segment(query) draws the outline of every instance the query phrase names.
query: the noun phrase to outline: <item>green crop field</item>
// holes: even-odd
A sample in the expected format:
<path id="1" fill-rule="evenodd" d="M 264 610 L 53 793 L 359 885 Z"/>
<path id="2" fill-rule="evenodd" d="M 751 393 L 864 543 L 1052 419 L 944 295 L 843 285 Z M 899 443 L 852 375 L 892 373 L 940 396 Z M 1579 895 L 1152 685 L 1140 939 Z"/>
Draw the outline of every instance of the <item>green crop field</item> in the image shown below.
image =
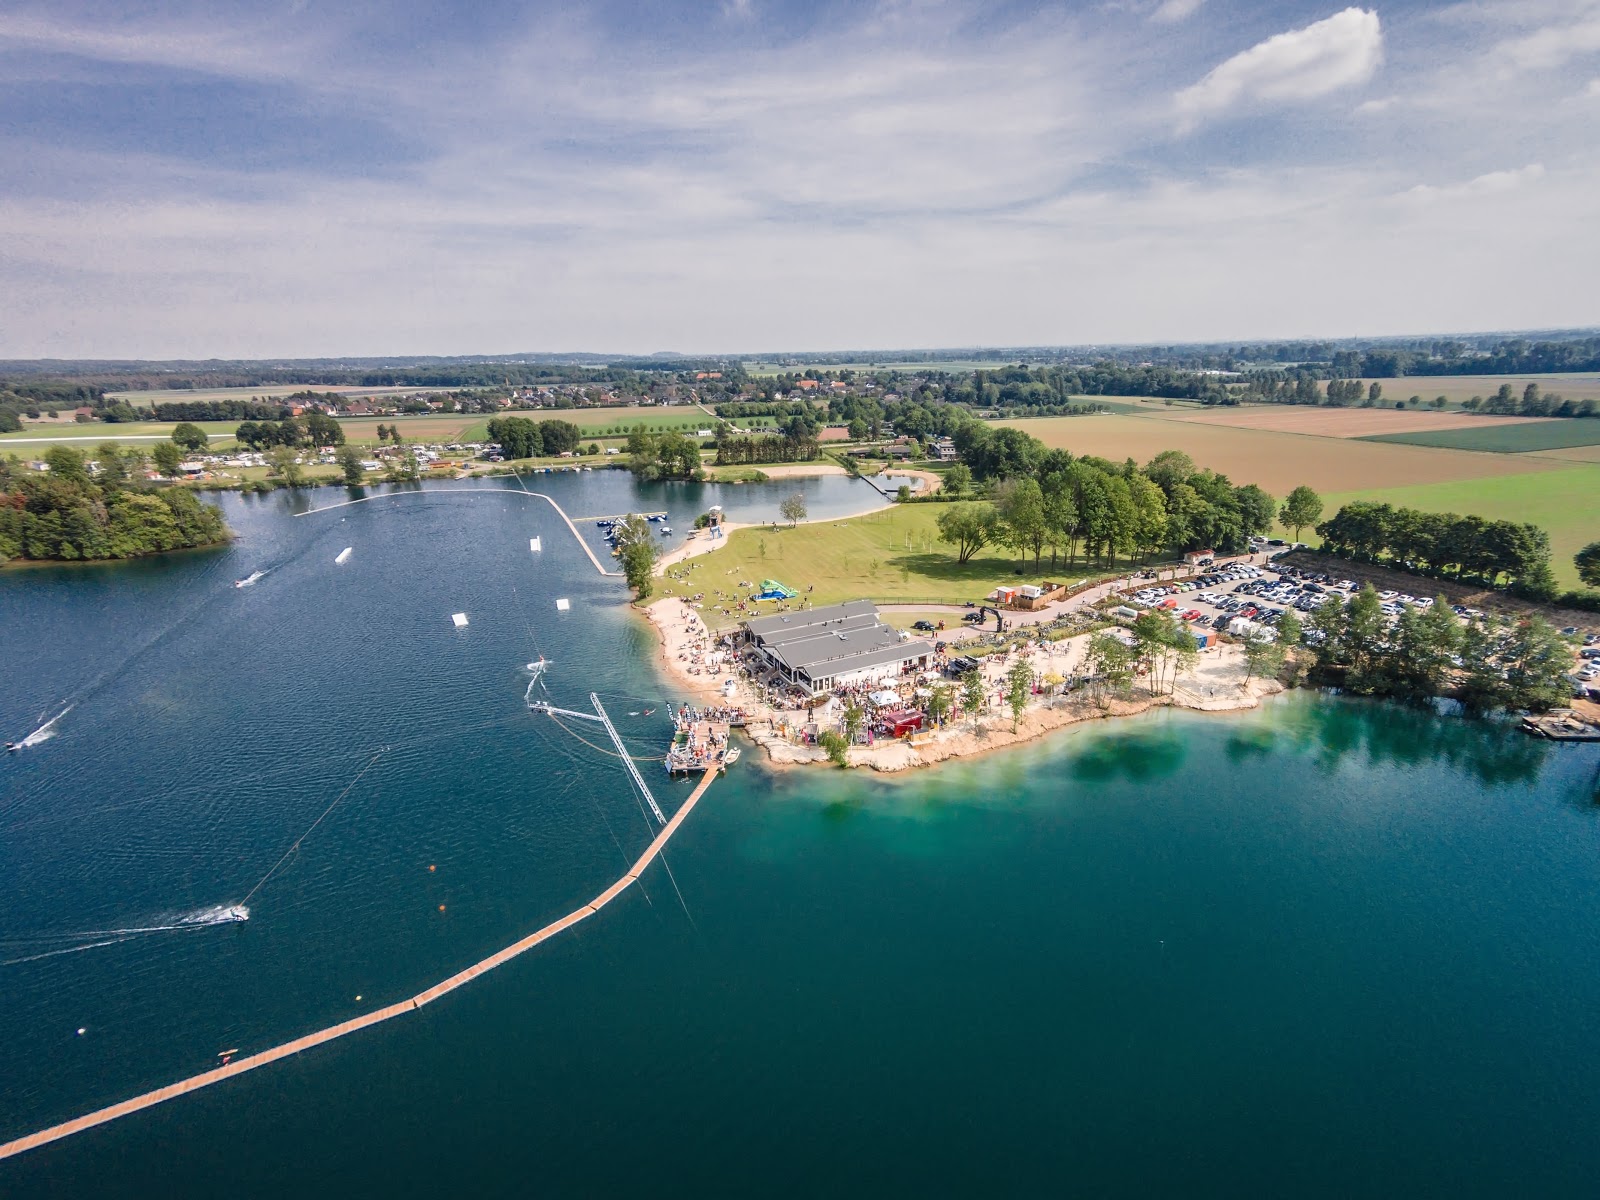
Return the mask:
<path id="1" fill-rule="evenodd" d="M 1358 440 L 1509 454 L 1600 445 L 1600 419 L 1581 418 L 1515 423 L 1503 423 L 1485 417 L 1483 427 L 1373 435 Z"/>
<path id="2" fill-rule="evenodd" d="M 960 603 L 980 599 L 1000 584 L 1018 582 L 1016 558 L 1001 548 L 989 547 L 966 564 L 957 564 L 953 548 L 937 540 L 936 520 L 945 506 L 937 504 L 898 505 L 864 516 L 776 529 L 766 526 L 735 530 L 725 548 L 691 559 L 672 570 L 687 574 L 684 580 L 668 578 L 657 581 L 659 594 L 685 596 L 705 592 L 708 617 L 716 589 L 736 593 L 739 581 L 776 580 L 802 593 L 815 606 L 863 597 L 886 602 Z M 1047 554 L 1036 573 L 1030 562 L 1023 580 L 1037 582 L 1036 575 L 1073 582 L 1099 574 L 1080 563 L 1051 570 Z"/>
<path id="3" fill-rule="evenodd" d="M 1541 526 L 1551 535 L 1553 571 L 1563 588 L 1580 586 L 1571 556 L 1586 544 L 1600 539 L 1600 465 L 1577 465 L 1554 471 L 1408 486 L 1374 488 L 1325 495 L 1325 515 L 1332 515 L 1343 503 L 1355 500 L 1373 500 L 1423 510 L 1528 522 Z"/>
<path id="4" fill-rule="evenodd" d="M 170 422 L 83 423 L 67 422 L 24 423 L 26 427 L 20 432 L 0 434 L 0 445 L 22 443 L 15 448 L 20 452 L 29 445 L 43 451 L 50 444 L 64 444 L 85 448 L 104 441 L 135 440 L 146 443 L 169 436 L 176 425 Z M 238 422 L 198 422 L 199 427 L 210 436 L 214 445 L 220 442 L 231 443 Z"/>

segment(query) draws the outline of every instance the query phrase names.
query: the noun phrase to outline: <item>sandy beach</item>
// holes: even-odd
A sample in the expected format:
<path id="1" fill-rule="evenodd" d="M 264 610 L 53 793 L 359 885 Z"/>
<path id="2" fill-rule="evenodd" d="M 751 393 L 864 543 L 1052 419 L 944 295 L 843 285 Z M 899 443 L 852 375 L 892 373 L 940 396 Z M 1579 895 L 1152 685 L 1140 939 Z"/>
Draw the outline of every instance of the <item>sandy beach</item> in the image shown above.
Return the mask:
<path id="1" fill-rule="evenodd" d="M 1203 652 L 1195 668 L 1155 694 L 1144 680 L 1135 683 L 1127 696 L 1098 698 L 1081 693 L 1060 697 L 1036 695 L 1014 728 L 999 694 L 1005 672 L 1021 652 L 991 655 L 983 664 L 988 706 L 976 719 L 962 713 L 942 728 L 918 733 L 908 738 L 852 747 L 848 754 L 849 766 L 891 772 L 929 766 L 954 758 L 975 756 L 1037 739 L 1052 731 L 1081 722 L 1133 715 L 1164 705 L 1209 712 L 1226 712 L 1256 708 L 1263 699 L 1284 690 L 1276 680 L 1246 679 L 1242 646 L 1225 644 Z M 639 609 L 657 630 L 664 663 L 672 682 L 696 702 L 737 705 L 747 713 L 746 735 L 765 750 L 769 764 L 780 766 L 828 763 L 824 750 L 791 737 L 792 731 L 806 719 L 804 711 L 769 707 L 713 647 L 713 638 L 694 608 L 678 598 L 666 598 Z M 1068 675 L 1080 667 L 1089 635 L 1085 634 L 1026 651 L 1036 675 Z"/>

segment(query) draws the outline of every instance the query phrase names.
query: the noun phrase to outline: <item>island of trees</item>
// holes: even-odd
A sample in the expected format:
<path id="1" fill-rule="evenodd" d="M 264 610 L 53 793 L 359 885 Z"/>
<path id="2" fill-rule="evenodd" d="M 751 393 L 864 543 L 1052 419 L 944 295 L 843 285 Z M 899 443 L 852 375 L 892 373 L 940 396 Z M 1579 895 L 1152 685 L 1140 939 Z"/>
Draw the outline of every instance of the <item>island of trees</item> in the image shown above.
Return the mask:
<path id="1" fill-rule="evenodd" d="M 12 559 L 75 561 L 131 558 L 178 549 L 219 544 L 231 537 L 218 507 L 202 503 L 193 491 L 180 487 L 154 487 L 143 480 L 141 459 L 120 450 L 115 444 L 105 444 L 96 451 L 97 472 L 91 475 L 83 452 L 58 445 L 45 454 L 48 472 L 21 469 L 13 458 L 0 458 L 0 563 Z"/>

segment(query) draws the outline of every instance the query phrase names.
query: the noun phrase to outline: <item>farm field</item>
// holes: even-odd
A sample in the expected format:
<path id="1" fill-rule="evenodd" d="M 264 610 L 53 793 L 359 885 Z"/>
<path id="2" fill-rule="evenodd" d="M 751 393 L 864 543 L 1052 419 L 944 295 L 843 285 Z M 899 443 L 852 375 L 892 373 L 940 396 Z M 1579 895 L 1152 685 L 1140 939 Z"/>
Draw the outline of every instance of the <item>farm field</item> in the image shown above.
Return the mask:
<path id="1" fill-rule="evenodd" d="M 1212 425 L 1314 435 L 1319 437 L 1403 440 L 1410 434 L 1459 429 L 1493 429 L 1518 424 L 1550 424 L 1556 419 L 1479 416 L 1458 411 L 1398 410 L 1391 408 L 1323 408 L 1308 406 L 1266 404 L 1235 407 L 1216 407 L 1172 415 L 1172 419 Z M 1415 442 L 1426 446 L 1446 443 Z"/>
<path id="2" fill-rule="evenodd" d="M 718 588 L 731 592 L 740 581 L 773 578 L 803 593 L 808 585 L 816 589 L 806 597 L 815 606 L 866 596 L 886 602 L 957 603 L 982 597 L 1002 582 L 1016 582 L 1016 559 L 1003 549 L 989 547 L 966 564 L 956 564 L 954 549 L 937 541 L 936 520 L 945 507 L 937 504 L 899 505 L 860 517 L 780 528 L 776 531 L 767 526 L 741 529 L 731 533 L 727 547 L 687 561 L 687 580 L 658 579 L 659 594 L 685 596 L 705 592 L 708 622 L 715 619 L 708 606 Z M 1074 581 L 1094 574 L 1082 564 L 1050 570 L 1047 555 L 1041 562 L 1040 572 Z"/>
<path id="3" fill-rule="evenodd" d="M 1578 462 L 1600 462 L 1600 445 L 1591 445 L 1587 446 L 1573 447 L 1553 450 L 1529 452 L 1525 457 Z"/>
<path id="4" fill-rule="evenodd" d="M 1408 376 L 1395 378 L 1367 378 L 1364 383 L 1378 382 L 1390 404 L 1417 394 L 1425 403 L 1443 394 L 1450 403 L 1458 405 L 1476 395 L 1486 397 L 1495 394 L 1502 384 L 1509 384 L 1519 398 L 1528 383 L 1535 381 L 1543 392 L 1559 394 L 1568 399 L 1600 398 L 1600 373 L 1590 372 L 1515 375 Z"/>
<path id="5" fill-rule="evenodd" d="M 1600 445 L 1600 418 L 1551 419 L 1507 424 L 1503 419 L 1482 418 L 1477 426 L 1424 432 L 1387 434 L 1370 437 L 1366 440 L 1506 454 Z"/>
<path id="6" fill-rule="evenodd" d="M 1142 465 L 1163 450 L 1182 449 L 1199 465 L 1225 473 L 1235 484 L 1255 483 L 1279 498 L 1302 483 L 1325 493 L 1559 470 L 1561 463 L 1524 456 L 1498 456 L 1439 449 L 1132 416 L 1104 415 L 1091 417 L 1041 418 L 995 423 L 1020 428 L 1050 445 L 1119 462 L 1130 457 Z"/>
<path id="7" fill-rule="evenodd" d="M 17 432 L 0 434 L 0 446 L 14 442 L 45 448 L 47 443 L 62 443 L 82 448 L 105 441 L 138 440 L 147 442 L 170 436 L 176 422 L 134 422 L 116 423 L 94 422 L 24 422 L 24 430 Z M 213 444 L 232 441 L 238 422 L 198 422 L 199 427 L 211 437 Z"/>
<path id="8" fill-rule="evenodd" d="M 195 401 L 249 400 L 254 397 L 274 398 L 308 390 L 317 392 L 359 397 L 402 395 L 453 390 L 446 388 L 415 387 L 291 384 L 203 389 L 161 389 L 107 393 L 109 399 L 124 401 L 133 406 L 147 408 L 156 403 Z"/>
<path id="9" fill-rule="evenodd" d="M 1325 495 L 1325 516 L 1334 513 L 1342 504 L 1354 500 L 1373 500 L 1417 509 L 1535 523 L 1551 534 L 1552 568 L 1563 589 L 1580 586 L 1571 556 L 1580 548 L 1600 538 L 1600 522 L 1594 497 L 1600 494 L 1600 464 L 1567 464 L 1564 470 L 1410 486 L 1374 487 Z"/>

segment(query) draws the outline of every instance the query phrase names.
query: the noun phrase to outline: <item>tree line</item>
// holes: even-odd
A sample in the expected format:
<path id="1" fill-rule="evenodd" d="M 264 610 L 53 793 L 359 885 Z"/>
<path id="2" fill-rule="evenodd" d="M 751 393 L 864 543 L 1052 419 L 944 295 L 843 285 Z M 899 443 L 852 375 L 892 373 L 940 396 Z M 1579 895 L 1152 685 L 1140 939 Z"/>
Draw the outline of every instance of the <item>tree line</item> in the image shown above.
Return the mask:
<path id="1" fill-rule="evenodd" d="M 937 520 L 941 539 L 955 547 L 958 562 L 966 562 L 987 544 L 1003 545 L 1038 568 L 1045 548 L 1050 549 L 1053 569 L 1064 553 L 1067 563 L 1076 561 L 1080 546 L 1087 560 L 1114 564 L 1117 559 L 1148 558 L 1161 551 L 1181 552 L 1205 548 L 1225 554 L 1243 549 L 1251 536 L 1266 533 L 1281 513 L 1275 499 L 1255 484 L 1235 485 L 1225 476 L 1199 467 L 1182 451 L 1164 451 L 1140 469 L 1131 459 L 1121 464 L 1090 456 L 1075 458 L 1065 450 L 1049 449 L 1020 430 L 977 426 L 975 432 L 957 434 L 957 444 L 967 441 L 966 465 L 975 481 L 990 481 L 992 503 L 957 502 L 948 505 Z"/>
<path id="2" fill-rule="evenodd" d="M 1409 572 L 1460 581 L 1475 580 L 1492 588 L 1508 586 L 1520 594 L 1539 599 L 1551 599 L 1556 591 L 1550 567 L 1550 542 L 1547 532 L 1533 524 L 1423 511 L 1370 501 L 1355 501 L 1344 505 L 1333 517 L 1315 526 L 1324 552 L 1362 562 L 1390 564 Z"/>
<path id="3" fill-rule="evenodd" d="M 280 421 L 244 421 L 236 428 L 235 437 L 240 444 L 256 450 L 262 450 L 274 447 L 326 447 L 343 445 L 346 439 L 342 425 L 335 419 L 317 411 L 313 411 L 300 418 L 290 417 Z"/>
<path id="4" fill-rule="evenodd" d="M 141 479 L 142 456 L 121 451 L 114 443 L 106 443 L 96 450 L 98 473 L 91 475 L 84 452 L 59 445 L 45 452 L 49 473 L 23 470 L 14 458 L 0 459 L 0 563 L 12 558 L 70 561 L 131 558 L 175 549 L 218 544 L 230 536 L 218 507 L 201 503 L 192 491 L 182 488 L 153 489 Z"/>
<path id="5" fill-rule="evenodd" d="M 574 423 L 557 419 L 549 419 L 536 422 L 524 417 L 499 417 L 488 421 L 488 435 L 491 441 L 498 443 L 508 459 L 522 459 L 546 456 L 556 456 L 576 452 L 582 440 L 583 430 Z"/>

